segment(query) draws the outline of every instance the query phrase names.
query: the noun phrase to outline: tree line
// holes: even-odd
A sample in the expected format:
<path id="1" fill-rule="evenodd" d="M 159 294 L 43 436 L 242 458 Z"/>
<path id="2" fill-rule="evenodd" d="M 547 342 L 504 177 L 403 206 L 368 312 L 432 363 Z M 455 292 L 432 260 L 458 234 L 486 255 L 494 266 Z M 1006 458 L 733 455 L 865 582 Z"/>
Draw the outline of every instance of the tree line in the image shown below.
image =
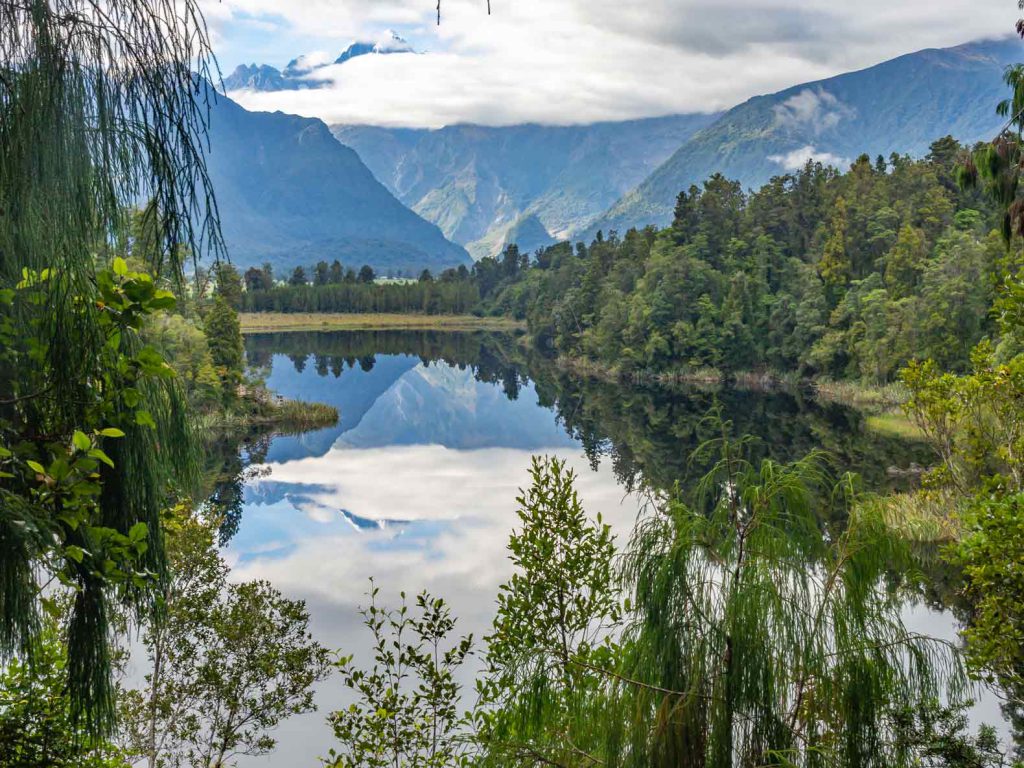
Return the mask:
<path id="1" fill-rule="evenodd" d="M 947 136 L 934 142 L 925 158 L 860 156 L 844 173 L 810 160 L 801 170 L 774 178 L 757 191 L 745 192 L 739 183 L 717 174 L 679 194 L 671 226 L 599 234 L 590 244 L 558 243 L 528 256 L 511 244 L 498 256 L 405 284 L 373 284 L 326 262 L 313 269 L 314 280 L 290 279 L 287 285 L 271 285 L 268 268 L 246 272 L 245 311 L 399 312 L 505 314 L 527 321 L 532 338 L 566 356 L 584 359 L 619 372 L 677 372 L 707 368 L 725 372 L 760 370 L 879 383 L 891 381 L 911 359 L 931 357 L 947 370 L 966 371 L 974 344 L 996 331 L 993 312 L 1003 275 L 1015 273 L 1021 262 L 1019 245 L 1003 247 L 1003 213 L 993 197 L 958 183 L 958 164 L 969 152 Z M 1003 353 L 1012 355 L 1017 341 L 1000 337 Z"/>
<path id="2" fill-rule="evenodd" d="M 767 370 L 877 382 L 891 381 L 911 359 L 931 357 L 947 370 L 966 370 L 972 349 L 980 339 L 996 331 L 992 311 L 1003 276 L 1015 271 L 1020 260 L 1018 244 L 1007 252 L 1000 234 L 1000 213 L 990 199 L 973 189 L 963 190 L 955 181 L 957 161 L 966 150 L 950 137 L 936 141 L 925 159 L 859 157 L 844 174 L 812 161 L 797 172 L 775 178 L 756 192 L 745 193 L 738 183 L 717 175 L 679 194 L 672 226 L 597 237 L 589 246 L 561 244 L 540 251 L 527 267 L 486 293 L 487 311 L 508 313 L 527 320 L 532 336 L 566 356 L 585 359 L 621 372 L 675 372 L 711 367 L 722 371 Z M 1000 338 L 1007 355 L 1014 349 L 1014 339 Z"/>
<path id="3" fill-rule="evenodd" d="M 357 272 L 350 268 L 346 269 L 336 260 L 331 263 L 321 261 L 308 271 L 300 266 L 295 268 L 286 281 L 276 281 L 271 263 L 249 268 L 244 274 L 245 293 L 240 307 L 247 312 L 322 312 L 464 314 L 477 309 L 480 299 L 476 283 L 464 265 L 445 270 L 435 279 L 429 270 L 424 270 L 418 280 L 400 280 L 380 283 L 373 269 L 366 264 Z"/>
<path id="4" fill-rule="evenodd" d="M 244 274 L 245 293 L 240 306 L 246 312 L 307 312 L 457 314 L 480 313 L 482 292 L 489 290 L 507 274 L 502 262 L 489 258 L 475 264 L 471 270 L 464 265 L 443 270 L 436 277 L 425 268 L 416 280 L 395 280 L 379 281 L 372 268 L 365 264 L 358 272 L 346 269 L 336 260 L 330 264 L 323 260 L 310 269 L 296 267 L 286 281 L 276 280 L 271 263 L 247 269 Z M 511 252 L 517 261 L 527 262 L 513 245 Z"/>

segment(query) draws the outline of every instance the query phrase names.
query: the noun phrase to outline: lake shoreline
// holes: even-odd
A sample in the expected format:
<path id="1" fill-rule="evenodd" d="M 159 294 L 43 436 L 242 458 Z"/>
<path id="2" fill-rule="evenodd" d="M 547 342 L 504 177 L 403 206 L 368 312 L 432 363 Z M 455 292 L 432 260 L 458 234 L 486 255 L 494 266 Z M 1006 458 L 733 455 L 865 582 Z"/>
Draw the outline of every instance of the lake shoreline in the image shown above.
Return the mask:
<path id="1" fill-rule="evenodd" d="M 737 371 L 726 374 L 718 369 L 708 367 L 657 373 L 641 371 L 626 373 L 616 367 L 575 356 L 558 355 L 553 362 L 560 368 L 575 375 L 610 382 L 626 382 L 636 385 L 669 388 L 683 386 L 710 389 L 725 387 L 746 391 L 767 392 L 783 391 L 791 393 L 804 392 L 820 403 L 832 403 L 857 410 L 867 415 L 866 426 L 872 431 L 909 440 L 922 440 L 925 436 L 904 412 L 902 406 L 910 395 L 901 384 L 871 385 L 858 382 L 840 381 L 824 378 L 802 378 L 792 373 L 781 373 L 774 371 Z"/>
<path id="2" fill-rule="evenodd" d="M 518 332 L 525 330 L 525 323 L 506 317 L 479 317 L 471 315 L 418 315 L 391 313 L 269 313 L 239 313 L 239 319 L 242 333 L 271 333 L 295 331 L 375 330 L 495 331 Z"/>

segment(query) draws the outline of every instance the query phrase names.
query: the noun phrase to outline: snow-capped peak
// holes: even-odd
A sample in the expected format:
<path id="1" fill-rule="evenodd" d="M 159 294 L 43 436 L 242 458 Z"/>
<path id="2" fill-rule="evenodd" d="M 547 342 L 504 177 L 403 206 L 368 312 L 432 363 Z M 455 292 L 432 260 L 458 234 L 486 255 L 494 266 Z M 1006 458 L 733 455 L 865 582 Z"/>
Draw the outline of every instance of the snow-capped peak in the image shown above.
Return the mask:
<path id="1" fill-rule="evenodd" d="M 340 64 L 356 57 L 368 54 L 389 54 L 409 52 L 415 52 L 411 44 L 392 30 L 386 30 L 376 41 L 354 41 L 333 63 Z"/>
<path id="2" fill-rule="evenodd" d="M 411 44 L 400 36 L 393 30 L 386 30 L 374 44 L 373 49 L 373 53 L 388 53 L 413 52 L 413 48 Z"/>
<path id="3" fill-rule="evenodd" d="M 327 53 L 322 51 L 318 51 L 301 55 L 289 62 L 281 73 L 288 77 L 299 77 L 308 74 L 314 70 L 331 63 L 333 58 Z"/>

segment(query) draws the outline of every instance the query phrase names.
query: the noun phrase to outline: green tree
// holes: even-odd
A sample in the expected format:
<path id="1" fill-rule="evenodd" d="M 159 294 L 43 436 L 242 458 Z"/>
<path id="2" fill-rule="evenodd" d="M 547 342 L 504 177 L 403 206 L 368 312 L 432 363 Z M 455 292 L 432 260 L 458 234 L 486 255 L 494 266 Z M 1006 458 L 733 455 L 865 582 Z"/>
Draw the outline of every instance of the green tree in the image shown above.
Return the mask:
<path id="1" fill-rule="evenodd" d="M 0 764 L 14 768 L 128 768 L 128 762 L 113 744 L 93 736 L 74 715 L 66 684 L 66 650 L 52 618 L 47 618 L 37 649 L 31 661 L 13 659 L 0 670 Z"/>
<path id="2" fill-rule="evenodd" d="M 445 602 L 424 592 L 416 596 L 416 613 L 409 612 L 403 592 L 401 606 L 393 610 L 377 605 L 378 589 L 371 583 L 369 606 L 360 610 L 365 625 L 373 637 L 374 665 L 368 670 L 355 666 L 352 656 L 342 657 L 337 664 L 344 685 L 355 693 L 356 701 L 349 707 L 331 713 L 328 720 L 341 747 L 340 752 L 332 749 L 324 763 L 335 768 L 452 768 L 471 765 L 470 721 L 461 704 L 461 688 L 455 676 L 472 652 L 472 636 L 451 638 L 456 622 Z"/>
<path id="3" fill-rule="evenodd" d="M 1016 492 L 1024 489 L 1024 414 L 1019 405 L 1024 398 L 1024 356 L 1017 356 L 1004 365 L 996 361 L 990 344 L 982 343 L 972 354 L 973 372 L 963 376 L 941 372 L 933 361 L 914 362 L 900 373 L 911 395 L 904 407 L 934 449 L 941 461 L 927 479 L 933 484 L 951 486 L 964 497 L 971 497 L 978 489 L 989 486 L 1004 492 Z"/>
<path id="4" fill-rule="evenodd" d="M 832 481 L 820 453 L 789 464 L 747 459 L 748 444 L 722 438 L 700 450 L 713 450 L 721 457 L 694 490 L 692 503 L 673 502 L 662 513 L 641 518 L 623 565 L 635 610 L 623 639 L 625 657 L 618 676 L 629 732 L 613 741 L 615 759 L 638 765 L 849 765 L 890 764 L 888 720 L 894 701 L 912 706 L 945 692 L 956 697 L 962 682 L 955 656 L 940 643 L 910 632 L 882 584 L 889 568 L 910 562 L 907 546 L 888 530 L 879 511 L 870 505 L 853 505 L 848 480 Z M 847 515 L 841 531 L 824 524 L 837 503 Z"/>
<path id="5" fill-rule="evenodd" d="M 330 268 L 326 261 L 321 260 L 316 265 L 314 269 L 313 285 L 318 286 L 327 285 L 330 281 Z"/>
<path id="6" fill-rule="evenodd" d="M 828 236 L 825 242 L 818 268 L 823 281 L 835 296 L 846 286 L 851 276 L 851 264 L 847 249 L 847 206 L 844 198 L 840 197 L 836 201 L 830 224 Z"/>
<path id="7" fill-rule="evenodd" d="M 0 97 L 0 286 L 0 445 L 3 449 L 0 580 L 5 586 L 0 608 L 0 658 L 31 655 L 39 630 L 39 575 L 56 576 L 78 588 L 69 619 L 67 675 L 72 708 L 98 731 L 111 729 L 113 712 L 107 619 L 115 603 L 145 606 L 149 573 L 162 572 L 163 550 L 157 519 L 171 480 L 186 487 L 194 448 L 170 369 L 137 336 L 143 315 L 174 303 L 152 280 L 108 257 L 111 242 L 124 241 L 129 233 L 126 210 L 145 197 L 159 213 L 161 247 L 148 253 L 154 274 L 181 275 L 182 244 L 196 255 L 202 242 L 219 243 L 202 152 L 212 56 L 199 2 L 114 0 L 101 6 L 82 0 L 33 1 L 0 3 L 0 48 L 4 71 Z M 140 541 L 129 539 L 132 530 L 144 532 Z"/>
<path id="8" fill-rule="evenodd" d="M 368 265 L 363 265 L 360 269 L 358 275 L 358 282 L 366 284 L 373 283 L 376 278 L 375 271 Z"/>
<path id="9" fill-rule="evenodd" d="M 224 300 L 230 308 L 237 310 L 241 307 L 242 295 L 242 280 L 236 268 L 231 264 L 225 261 L 219 261 L 214 267 L 213 271 L 215 284 L 214 295 Z"/>
<path id="10" fill-rule="evenodd" d="M 218 371 L 222 384 L 224 397 L 233 399 L 242 377 L 244 350 L 238 315 L 222 297 L 217 296 L 204 319 L 204 331 L 212 360 Z"/>
<path id="11" fill-rule="evenodd" d="M 904 224 L 900 230 L 895 244 L 885 257 L 885 279 L 886 285 L 893 295 L 898 298 L 910 295 L 916 286 L 919 274 L 923 270 L 926 254 L 923 234 L 908 224 Z"/>
<path id="12" fill-rule="evenodd" d="M 244 274 L 244 283 L 247 292 L 268 290 L 273 287 L 272 283 L 268 283 L 266 279 L 266 274 L 262 269 L 255 267 L 250 267 Z"/>
<path id="13" fill-rule="evenodd" d="M 308 284 L 308 281 L 305 273 L 305 269 L 301 266 L 296 266 L 289 280 L 289 285 L 296 286 L 304 286 Z"/>
<path id="14" fill-rule="evenodd" d="M 962 568 L 967 583 L 966 594 L 973 608 L 970 624 L 964 632 L 968 656 L 973 665 L 989 682 L 1001 684 L 1020 705 L 1019 691 L 1024 683 L 1024 586 L 1024 576 L 1020 572 L 1019 564 L 1024 556 L 1024 494 L 1016 493 L 1010 495 L 981 497 L 960 516 L 964 531 L 951 557 Z"/>
<path id="15" fill-rule="evenodd" d="M 1006 68 L 1004 80 L 1011 90 L 1011 96 L 997 105 L 996 113 L 1007 119 L 1007 123 L 995 139 L 976 148 L 974 152 L 965 156 L 958 170 L 957 178 L 962 187 L 973 188 L 980 185 L 985 193 L 999 207 L 1001 216 L 1001 229 L 1005 242 L 1009 245 L 1015 235 L 1024 234 L 1024 208 L 1019 199 L 1020 165 L 1024 126 L 1024 64 L 1017 64 Z"/>
<path id="16" fill-rule="evenodd" d="M 143 637 L 149 663 L 144 688 L 123 693 L 122 715 L 131 753 L 151 766 L 190 766 L 194 768 L 231 765 L 236 757 L 264 755 L 275 747 L 272 730 L 286 717 L 314 710 L 312 685 L 326 676 L 330 656 L 308 633 L 309 616 L 303 603 L 287 599 L 266 582 L 228 583 L 226 567 L 215 549 L 216 526 L 180 508 L 168 519 L 172 575 L 162 595 L 162 607 Z"/>
<path id="17" fill-rule="evenodd" d="M 897 707 L 891 717 L 891 727 L 894 733 L 894 751 L 900 763 L 928 768 L 1009 768 L 1011 762 L 1000 749 L 998 736 L 993 726 L 981 726 L 975 736 L 967 734 L 968 718 L 965 711 L 970 704 L 942 707 L 937 700 L 930 700 L 916 707 Z"/>
<path id="18" fill-rule="evenodd" d="M 204 333 L 195 323 L 179 314 L 165 314 L 150 319 L 144 330 L 144 337 L 172 366 L 184 388 L 190 406 L 200 411 L 207 411 L 217 406 L 222 400 L 221 383 Z"/>
<path id="19" fill-rule="evenodd" d="M 342 283 L 344 279 L 344 272 L 341 263 L 336 259 L 330 264 L 328 282 L 333 285 L 337 285 Z"/>
<path id="20" fill-rule="evenodd" d="M 594 729 L 605 678 L 602 671 L 612 667 L 615 650 L 609 641 L 609 631 L 621 617 L 613 567 L 614 541 L 609 526 L 586 515 L 575 488 L 576 476 L 560 459 L 534 457 L 530 469 L 531 485 L 517 498 L 520 529 L 511 534 L 508 548 L 515 571 L 510 581 L 500 587 L 497 612 L 491 633 L 488 637 L 487 668 L 480 690 L 486 708 L 480 717 L 481 738 L 491 760 L 500 765 L 525 761 L 559 765 L 574 764 L 598 742 Z"/>

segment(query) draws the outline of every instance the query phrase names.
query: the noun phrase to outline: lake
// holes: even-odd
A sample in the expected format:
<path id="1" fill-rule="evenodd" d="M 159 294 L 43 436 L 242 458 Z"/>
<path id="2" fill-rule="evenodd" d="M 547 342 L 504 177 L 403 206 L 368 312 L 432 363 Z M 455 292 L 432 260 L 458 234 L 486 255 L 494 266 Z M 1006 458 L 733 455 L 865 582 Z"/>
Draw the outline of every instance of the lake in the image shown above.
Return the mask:
<path id="1" fill-rule="evenodd" d="M 841 468 L 858 470 L 868 488 L 886 488 L 892 481 L 886 468 L 929 460 L 924 447 L 868 432 L 862 413 L 799 395 L 702 388 L 653 388 L 579 379 L 506 336 L 482 333 L 360 331 L 258 334 L 246 338 L 248 364 L 264 373 L 268 387 L 286 397 L 325 402 L 338 407 L 341 421 L 333 428 L 254 440 L 241 449 L 248 470 L 235 478 L 237 500 L 225 536 L 224 550 L 236 580 L 268 579 L 289 597 L 306 600 L 315 637 L 326 646 L 368 660 L 368 638 L 357 611 L 373 576 L 384 603 L 395 604 L 402 589 L 412 595 L 424 589 L 451 602 L 462 633 L 485 634 L 491 621 L 498 586 L 511 575 L 504 548 L 514 523 L 517 491 L 525 483 L 532 454 L 561 456 L 578 474 L 578 489 L 589 513 L 601 513 L 623 541 L 654 495 L 698 478 L 704 468 L 690 459 L 693 449 L 722 430 L 707 414 L 716 409 L 734 433 L 759 437 L 759 453 L 781 460 L 796 458 L 817 447 L 828 450 Z M 319 712 L 289 720 L 275 733 L 280 745 L 274 754 L 241 765 L 310 766 L 333 745 L 325 714 L 345 701 L 338 680 L 327 680 L 318 691 Z M 953 616 L 933 609 L 943 598 L 935 589 L 907 605 L 906 618 L 916 629 L 953 640 L 956 631 Z M 980 714 L 990 721 L 999 716 L 996 704 L 987 696 Z"/>

